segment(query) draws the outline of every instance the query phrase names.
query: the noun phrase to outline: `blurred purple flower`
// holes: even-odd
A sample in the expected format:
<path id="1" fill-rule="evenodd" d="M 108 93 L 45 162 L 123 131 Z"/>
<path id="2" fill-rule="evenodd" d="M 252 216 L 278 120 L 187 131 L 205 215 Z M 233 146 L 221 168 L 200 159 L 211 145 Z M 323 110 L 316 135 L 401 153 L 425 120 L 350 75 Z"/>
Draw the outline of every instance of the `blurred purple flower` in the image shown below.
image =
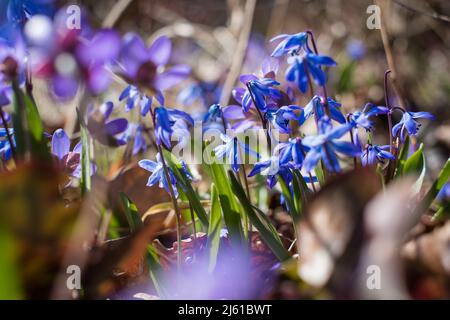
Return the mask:
<path id="1" fill-rule="evenodd" d="M 172 44 L 168 37 L 162 36 L 154 40 L 150 47 L 147 47 L 142 39 L 137 35 L 133 33 L 129 33 L 124 36 L 120 56 L 120 63 L 121 73 L 125 79 L 137 87 L 143 87 L 154 91 L 156 95 L 161 95 L 161 92 L 172 87 L 188 77 L 190 73 L 190 67 L 182 64 L 173 66 L 167 70 L 160 71 L 169 61 L 172 48 Z"/>
<path id="2" fill-rule="evenodd" d="M 112 120 L 108 120 L 113 110 L 114 106 L 112 102 L 105 102 L 100 106 L 99 110 L 95 110 L 91 107 L 88 111 L 88 118 L 87 127 L 90 133 L 94 139 L 103 144 L 109 146 L 115 147 L 120 146 L 126 144 L 126 140 L 123 139 L 123 134 L 127 129 L 128 125 L 128 121 L 124 118 L 119 118 Z"/>
<path id="3" fill-rule="evenodd" d="M 55 157 L 57 161 L 58 166 L 68 174 L 74 177 L 79 178 L 81 177 L 81 167 L 80 163 L 82 148 L 81 142 L 78 142 L 75 146 L 71 152 L 70 148 L 71 142 L 65 131 L 62 129 L 58 129 L 52 134 L 51 148 L 51 152 Z M 91 174 L 94 174 L 96 167 L 91 163 Z"/>
<path id="4" fill-rule="evenodd" d="M 359 40 L 349 40 L 351 41 L 347 42 L 346 49 L 347 53 L 350 57 L 351 59 L 355 60 L 359 60 L 363 58 L 366 52 L 366 48 L 363 42 Z"/>
<path id="5" fill-rule="evenodd" d="M 55 22 L 53 28 L 59 32 L 54 33 L 53 46 L 36 47 L 32 52 L 31 58 L 33 69 L 37 75 L 49 80 L 54 94 L 59 99 L 66 100 L 74 97 L 80 86 L 84 83 L 89 91 L 95 95 L 99 94 L 106 90 L 111 81 L 110 72 L 105 68 L 118 57 L 120 48 L 120 38 L 118 33 L 111 29 L 102 29 L 91 35 L 89 39 L 80 38 L 80 30 L 74 29 L 68 29 L 64 26 L 60 26 Z"/>

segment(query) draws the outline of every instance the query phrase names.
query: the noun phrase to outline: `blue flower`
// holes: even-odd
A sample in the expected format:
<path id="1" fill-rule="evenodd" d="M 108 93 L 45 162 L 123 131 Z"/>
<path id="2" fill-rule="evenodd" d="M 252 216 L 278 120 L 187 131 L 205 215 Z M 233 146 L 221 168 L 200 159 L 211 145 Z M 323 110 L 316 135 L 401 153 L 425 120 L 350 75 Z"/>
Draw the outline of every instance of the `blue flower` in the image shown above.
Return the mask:
<path id="1" fill-rule="evenodd" d="M 171 137 L 174 132 L 173 126 L 178 120 L 185 121 L 187 124 L 194 125 L 194 120 L 185 112 L 179 110 L 173 109 L 168 109 L 164 107 L 159 107 L 155 109 L 155 118 L 156 122 L 155 127 L 155 131 L 156 139 L 158 144 L 164 144 L 167 148 L 171 148 Z M 178 128 L 183 124 L 178 123 Z"/>
<path id="2" fill-rule="evenodd" d="M 340 138 L 351 129 L 351 124 L 343 124 L 333 128 L 331 124 L 331 120 L 325 116 L 319 121 L 319 135 L 315 136 L 308 136 L 303 139 L 303 144 L 311 148 L 304 159 L 303 168 L 308 172 L 312 170 L 317 165 L 318 161 L 322 159 L 327 169 L 331 172 L 336 172 L 340 171 L 340 164 L 336 152 L 353 157 L 360 155 L 360 150 L 358 147 L 351 143 L 343 141 L 336 141 L 336 139 Z"/>
<path id="3" fill-rule="evenodd" d="M 307 147 L 302 145 L 301 139 L 297 138 L 289 138 L 288 142 L 284 142 L 280 143 L 275 147 L 274 154 L 279 154 L 279 159 L 281 164 L 286 164 L 293 161 L 293 164 L 296 169 L 300 169 L 303 163 L 304 159 L 304 154 L 310 149 Z"/>
<path id="4" fill-rule="evenodd" d="M 368 131 L 372 130 L 373 123 L 370 119 L 371 117 L 389 113 L 389 109 L 383 106 L 374 106 L 369 103 L 365 105 L 363 110 L 352 113 L 349 117 L 349 121 L 353 127 L 358 128 L 360 127 L 365 129 Z M 368 107 L 370 109 L 367 111 Z"/>
<path id="5" fill-rule="evenodd" d="M 399 123 L 396 124 L 392 129 L 392 136 L 397 137 L 400 130 L 400 138 L 403 142 L 405 138 L 405 130 L 409 136 L 414 136 L 417 134 L 421 124 L 416 121 L 416 119 L 429 119 L 434 120 L 435 118 L 431 113 L 427 112 L 407 112 L 405 111 Z"/>
<path id="6" fill-rule="evenodd" d="M 439 192 L 436 198 L 439 202 L 443 202 L 448 201 L 450 200 L 450 184 L 448 181 L 442 188 Z"/>
<path id="7" fill-rule="evenodd" d="M 204 122 L 211 121 L 216 121 L 217 119 L 222 117 L 222 110 L 220 105 L 218 104 L 212 104 L 209 108 L 203 119 Z"/>
<path id="8" fill-rule="evenodd" d="M 289 170 L 293 168 L 289 163 L 282 164 L 278 156 L 272 156 L 269 160 L 261 161 L 256 163 L 254 167 L 251 171 L 248 176 L 251 177 L 259 173 L 267 176 L 267 181 L 268 187 L 272 189 L 277 182 L 278 177 L 281 177 L 288 186 L 292 180 L 292 172 Z"/>
<path id="9" fill-rule="evenodd" d="M 170 182 L 167 180 L 161 158 L 159 152 L 156 156 L 157 161 L 150 160 L 146 159 L 139 161 L 139 166 L 144 169 L 153 173 L 148 179 L 147 186 L 152 186 L 159 182 L 159 188 L 164 188 L 170 195 L 169 183 L 173 184 L 172 185 L 175 197 L 178 197 L 178 192 L 176 186 L 176 179 L 173 173 L 170 168 L 167 168 Z"/>
<path id="10" fill-rule="evenodd" d="M 290 54 L 294 51 L 297 51 L 307 45 L 308 35 L 306 32 L 302 32 L 290 35 L 286 34 L 282 34 L 275 37 L 270 40 L 271 42 L 283 39 L 277 46 L 274 50 L 271 55 L 273 57 L 280 57 L 286 54 Z"/>
<path id="11" fill-rule="evenodd" d="M 207 107 L 216 102 L 220 100 L 221 88 L 217 83 L 211 82 L 200 81 L 188 86 L 181 90 L 177 97 L 177 101 L 181 104 L 187 106 L 192 105 L 196 100 L 200 100 L 205 107 Z"/>
<path id="12" fill-rule="evenodd" d="M 0 130 L 0 157 L 1 155 L 3 161 L 7 161 L 11 158 L 12 154 L 11 146 L 7 137 L 7 133 L 5 128 L 1 127 Z M 12 139 L 12 142 L 15 148 L 16 143 L 15 140 L 14 131 L 11 127 L 8 130 L 9 135 Z M 1 113 L 3 111 L 1 110 L 0 110 Z"/>
<path id="13" fill-rule="evenodd" d="M 306 92 L 308 85 L 308 72 L 316 84 L 321 86 L 325 85 L 326 81 L 326 75 L 320 66 L 335 66 L 336 62 L 331 58 L 327 56 L 322 55 L 318 55 L 311 53 L 304 53 L 304 54 L 292 56 L 288 58 L 288 63 L 291 65 L 286 69 L 285 76 L 287 81 L 294 82 L 297 86 L 301 92 Z"/>
<path id="14" fill-rule="evenodd" d="M 311 115 L 315 115 L 317 120 L 321 118 L 326 115 L 326 107 L 324 102 L 324 98 L 316 95 L 310 101 L 305 107 L 300 115 L 299 120 L 300 124 L 303 124 Z M 332 119 L 340 123 L 345 123 L 346 121 L 340 110 L 341 104 L 337 102 L 330 98 L 328 98 L 328 106 L 331 118 Z"/>
<path id="15" fill-rule="evenodd" d="M 390 146 L 388 145 L 384 145 L 380 146 L 376 145 L 370 145 L 365 148 L 365 149 L 361 155 L 361 159 L 363 166 L 375 164 L 377 162 L 384 164 L 385 159 L 391 160 L 395 160 L 395 157 L 389 152 L 385 150 L 389 150 Z"/>
<path id="16" fill-rule="evenodd" d="M 242 161 L 241 156 L 246 154 L 253 155 L 259 157 L 258 153 L 250 149 L 249 146 L 242 142 L 236 137 L 231 137 L 221 133 L 220 137 L 224 143 L 224 144 L 217 146 L 214 150 L 216 157 L 219 159 L 226 157 L 228 158 L 228 162 L 233 170 L 233 171 L 238 172 L 240 166 L 243 162 Z"/>
<path id="17" fill-rule="evenodd" d="M 270 109 L 266 112 L 265 116 L 267 120 L 271 122 L 274 128 L 279 130 L 279 132 L 285 134 L 290 133 L 289 122 L 290 120 L 294 120 L 299 121 L 299 116 L 295 112 L 295 110 L 301 110 L 301 108 L 297 106 L 293 105 L 285 106 L 278 109 Z"/>
<path id="18" fill-rule="evenodd" d="M 346 51 L 352 60 L 359 60 L 363 58 L 366 52 L 366 49 L 363 42 L 359 40 L 352 40 L 347 43 L 346 47 Z"/>
<path id="19" fill-rule="evenodd" d="M 143 125 L 139 123 L 129 123 L 127 130 L 125 132 L 121 138 L 121 140 L 128 142 L 126 143 L 131 143 L 133 144 L 132 149 L 132 155 L 134 156 L 138 154 L 140 151 L 145 152 L 147 149 L 147 144 L 144 135 Z"/>
<path id="20" fill-rule="evenodd" d="M 248 87 L 244 88 L 235 88 L 232 93 L 234 98 L 240 103 L 244 111 L 244 112 L 248 112 L 252 104 L 252 94 L 258 109 L 264 112 L 266 111 L 268 107 L 275 106 L 273 102 L 281 98 L 281 93 L 274 86 L 280 85 L 280 83 L 271 78 L 265 78 L 259 79 L 253 75 L 242 75 L 239 80 Z M 250 93 L 249 88 L 251 91 Z"/>
<path id="21" fill-rule="evenodd" d="M 119 101 L 126 99 L 125 111 L 128 112 L 133 109 L 136 105 L 140 105 L 140 111 L 142 116 L 145 116 L 149 112 L 152 105 L 153 98 L 141 93 L 135 86 L 129 84 L 122 92 L 119 97 Z M 161 105 L 164 104 L 164 98 L 160 92 L 156 94 L 156 98 Z"/>

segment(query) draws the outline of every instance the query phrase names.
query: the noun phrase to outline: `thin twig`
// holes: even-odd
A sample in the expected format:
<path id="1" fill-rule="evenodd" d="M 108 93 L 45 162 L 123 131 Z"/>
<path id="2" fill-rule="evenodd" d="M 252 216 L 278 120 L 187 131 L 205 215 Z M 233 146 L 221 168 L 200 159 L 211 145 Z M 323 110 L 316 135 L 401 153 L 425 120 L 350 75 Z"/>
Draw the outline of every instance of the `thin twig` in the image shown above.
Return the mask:
<path id="1" fill-rule="evenodd" d="M 450 22 L 450 17 L 445 15 L 439 14 L 435 12 L 428 12 L 420 9 L 414 8 L 401 2 L 397 0 L 393 0 L 394 3 L 404 8 L 413 12 L 421 14 L 432 18 L 446 22 Z"/>
<path id="2" fill-rule="evenodd" d="M 116 25 L 116 24 L 122 15 L 125 10 L 126 10 L 133 0 L 119 0 L 119 1 L 115 3 L 115 4 L 109 12 L 108 14 L 103 21 L 102 26 L 102 27 L 106 28 L 110 28 Z"/>
<path id="3" fill-rule="evenodd" d="M 231 94 L 232 89 L 237 79 L 242 67 L 250 35 L 256 2 L 258 0 L 247 0 L 245 5 L 242 30 L 239 36 L 239 39 L 236 48 L 233 60 L 231 64 L 229 72 L 224 84 L 222 92 L 220 99 L 220 105 L 224 106 L 228 104 Z"/>

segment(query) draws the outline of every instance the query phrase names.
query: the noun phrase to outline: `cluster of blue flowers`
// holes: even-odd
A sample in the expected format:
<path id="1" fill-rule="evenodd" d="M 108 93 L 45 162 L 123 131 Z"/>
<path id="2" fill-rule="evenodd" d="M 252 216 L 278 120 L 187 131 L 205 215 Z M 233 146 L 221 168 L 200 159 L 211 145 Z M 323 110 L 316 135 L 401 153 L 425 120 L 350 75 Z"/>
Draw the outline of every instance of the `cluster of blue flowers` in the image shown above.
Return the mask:
<path id="1" fill-rule="evenodd" d="M 234 135 L 227 135 L 227 129 L 233 129 L 236 134 L 250 128 L 266 128 L 269 145 L 275 138 L 275 131 L 285 136 L 284 140 L 269 150 L 268 158 L 258 162 L 248 176 L 265 173 L 271 188 L 281 177 L 289 186 L 293 170 L 301 170 L 309 175 L 311 184 L 315 181 L 311 173 L 319 165 L 331 174 L 341 171 L 342 157 L 359 158 L 362 165 L 372 165 L 396 159 L 395 145 L 375 145 L 369 142 L 361 143 L 358 131 L 373 132 L 373 118 L 382 115 L 392 116 L 394 110 L 402 112 L 401 120 L 392 127 L 391 137 L 403 142 L 407 135 L 416 136 L 421 125 L 417 119 L 433 119 L 432 115 L 426 112 L 409 112 L 398 107 L 378 106 L 369 103 L 361 110 L 344 116 L 341 104 L 327 95 L 327 68 L 336 66 L 336 62 L 330 57 L 318 53 L 312 32 L 279 35 L 270 41 L 278 42 L 269 59 L 264 61 L 260 75 L 245 74 L 240 77 L 241 86 L 231 91 L 237 105 L 222 106 L 217 103 L 221 86 L 199 81 L 185 88 L 178 96 L 178 101 L 188 105 L 197 99 L 213 102 L 202 118 L 206 126 L 219 125 L 224 130 L 221 136 L 223 144 L 214 149 L 217 158 L 226 158 L 235 172 L 240 170 L 243 155 L 251 154 L 260 159 L 260 155 Z M 149 116 L 153 121 L 155 144 L 159 152 L 156 161 L 142 160 L 139 165 L 152 173 L 148 185 L 158 183 L 168 190 L 169 182 L 175 189 L 176 179 L 172 172 L 164 170 L 161 148 L 171 149 L 173 136 L 181 137 L 180 143 L 187 144 L 190 130 L 195 120 L 186 112 L 165 106 L 164 92 L 189 77 L 190 67 L 183 64 L 169 66 L 173 44 L 167 36 L 159 36 L 148 46 L 137 34 L 129 33 L 121 37 L 117 31 L 110 29 L 94 30 L 88 26 L 80 29 L 69 29 L 62 23 L 61 12 L 56 12 L 54 19 L 34 21 L 48 26 L 48 35 L 35 39 L 32 34 L 25 34 L 12 44 L 7 41 L 0 41 L 0 62 L 3 71 L 0 75 L 0 109 L 11 103 L 11 77 L 16 78 L 21 86 L 28 67 L 37 75 L 47 79 L 54 96 L 60 99 L 72 99 L 82 86 L 92 95 L 98 95 L 108 89 L 113 72 L 128 83 L 118 98 L 125 106 L 125 111 L 130 112 L 138 105 L 140 117 L 138 121 L 132 123 L 124 118 L 111 119 L 114 107 L 113 102 L 107 102 L 96 108 L 90 107 L 86 113 L 87 127 L 93 138 L 103 144 L 116 147 L 130 143 L 133 156 L 148 149 L 144 134 L 148 131 L 142 119 Z M 70 141 L 65 131 L 57 130 L 52 136 L 52 150 L 60 165 L 73 176 L 79 176 L 79 144 L 70 152 Z M 46 8 L 39 8 L 36 1 L 12 1 L 8 10 L 15 28 L 21 33 L 26 22 L 31 22 L 33 13 L 52 12 Z M 5 161 L 10 159 L 14 132 L 8 128 L 9 117 L 2 111 L 4 116 L 0 135 L 0 153 Z M 286 59 L 288 65 L 283 76 L 288 85 L 283 87 L 281 79 L 277 79 L 278 59 Z M 304 95 L 309 89 L 310 101 L 303 107 L 295 104 L 295 89 Z M 300 127 L 311 118 L 315 122 L 316 134 L 305 136 Z M 15 73 L 8 72 L 12 64 Z M 350 141 L 342 140 L 346 136 L 351 137 Z"/>

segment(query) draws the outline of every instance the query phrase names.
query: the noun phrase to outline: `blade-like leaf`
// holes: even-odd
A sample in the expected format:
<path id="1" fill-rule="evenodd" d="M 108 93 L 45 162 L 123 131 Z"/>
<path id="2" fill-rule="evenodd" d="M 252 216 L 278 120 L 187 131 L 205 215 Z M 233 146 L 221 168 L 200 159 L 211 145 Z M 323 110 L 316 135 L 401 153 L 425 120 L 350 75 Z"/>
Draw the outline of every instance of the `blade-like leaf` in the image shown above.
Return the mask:
<path id="1" fill-rule="evenodd" d="M 249 201 L 242 187 L 236 179 L 233 173 L 229 170 L 229 178 L 230 178 L 233 191 L 235 193 L 244 209 L 251 222 L 259 232 L 262 239 L 272 251 L 277 258 L 281 261 L 286 260 L 290 258 L 290 254 L 284 247 L 278 234 L 276 230 L 270 222 L 263 212 L 258 211 L 258 215 L 254 210 L 254 208 Z"/>
<path id="2" fill-rule="evenodd" d="M 120 193 L 120 197 L 124 206 L 125 211 L 125 215 L 130 228 L 130 231 L 133 232 L 139 229 L 143 226 L 143 224 L 136 206 L 124 193 Z"/>
<path id="3" fill-rule="evenodd" d="M 418 217 L 429 208 L 435 198 L 440 191 L 443 187 L 448 181 L 450 177 L 450 158 L 449 158 L 442 169 L 439 175 L 429 190 L 424 197 L 419 203 L 416 208 L 414 212 L 414 217 Z"/>
<path id="4" fill-rule="evenodd" d="M 1 300 L 8 299 L 19 299 L 24 298 L 17 267 L 15 261 L 15 244 L 13 240 L 8 231 L 4 228 L 0 228 L 0 298 Z"/>
<path id="5" fill-rule="evenodd" d="M 217 163 L 214 158 L 214 161 L 209 161 L 210 165 L 209 166 L 211 173 L 212 179 L 217 189 L 223 217 L 229 233 L 232 243 L 239 248 L 246 246 L 244 231 L 242 226 L 241 219 L 244 213 L 241 210 L 241 208 L 238 204 L 227 176 L 223 165 Z"/>
<path id="6" fill-rule="evenodd" d="M 421 144 L 419 148 L 407 159 L 403 167 L 403 175 L 410 174 L 418 174 L 419 176 L 413 188 L 415 193 L 419 192 L 425 177 L 426 170 L 425 157 L 423 151 L 423 144 Z"/>
<path id="7" fill-rule="evenodd" d="M 209 264 L 208 271 L 211 272 L 214 270 L 216 264 L 218 251 L 220 242 L 221 220 L 221 209 L 219 199 L 219 195 L 217 189 L 213 183 L 211 186 L 211 209 L 209 219 L 209 226 L 207 240 L 207 246 L 209 254 Z"/>
<path id="8" fill-rule="evenodd" d="M 204 227 L 207 228 L 208 226 L 208 218 L 200 200 L 197 194 L 192 187 L 191 182 L 188 178 L 183 170 L 181 165 L 178 161 L 173 154 L 163 149 L 164 156 L 166 160 L 168 165 L 171 169 L 175 175 L 177 180 L 177 184 L 187 197 L 191 204 L 194 211 Z"/>
<path id="9" fill-rule="evenodd" d="M 283 179 L 280 176 L 278 180 L 279 181 L 281 188 L 283 197 L 284 197 L 286 204 L 288 208 L 288 212 L 289 212 L 293 220 L 296 221 L 300 218 L 300 214 L 297 210 L 296 206 L 291 193 L 290 189 Z"/>
<path id="10" fill-rule="evenodd" d="M 160 297 L 163 298 L 167 297 L 166 290 L 165 292 L 164 285 L 165 281 L 164 276 L 164 271 L 160 263 L 159 258 L 153 245 L 148 245 L 147 248 L 146 259 L 149 269 L 150 276 L 157 292 Z"/>

